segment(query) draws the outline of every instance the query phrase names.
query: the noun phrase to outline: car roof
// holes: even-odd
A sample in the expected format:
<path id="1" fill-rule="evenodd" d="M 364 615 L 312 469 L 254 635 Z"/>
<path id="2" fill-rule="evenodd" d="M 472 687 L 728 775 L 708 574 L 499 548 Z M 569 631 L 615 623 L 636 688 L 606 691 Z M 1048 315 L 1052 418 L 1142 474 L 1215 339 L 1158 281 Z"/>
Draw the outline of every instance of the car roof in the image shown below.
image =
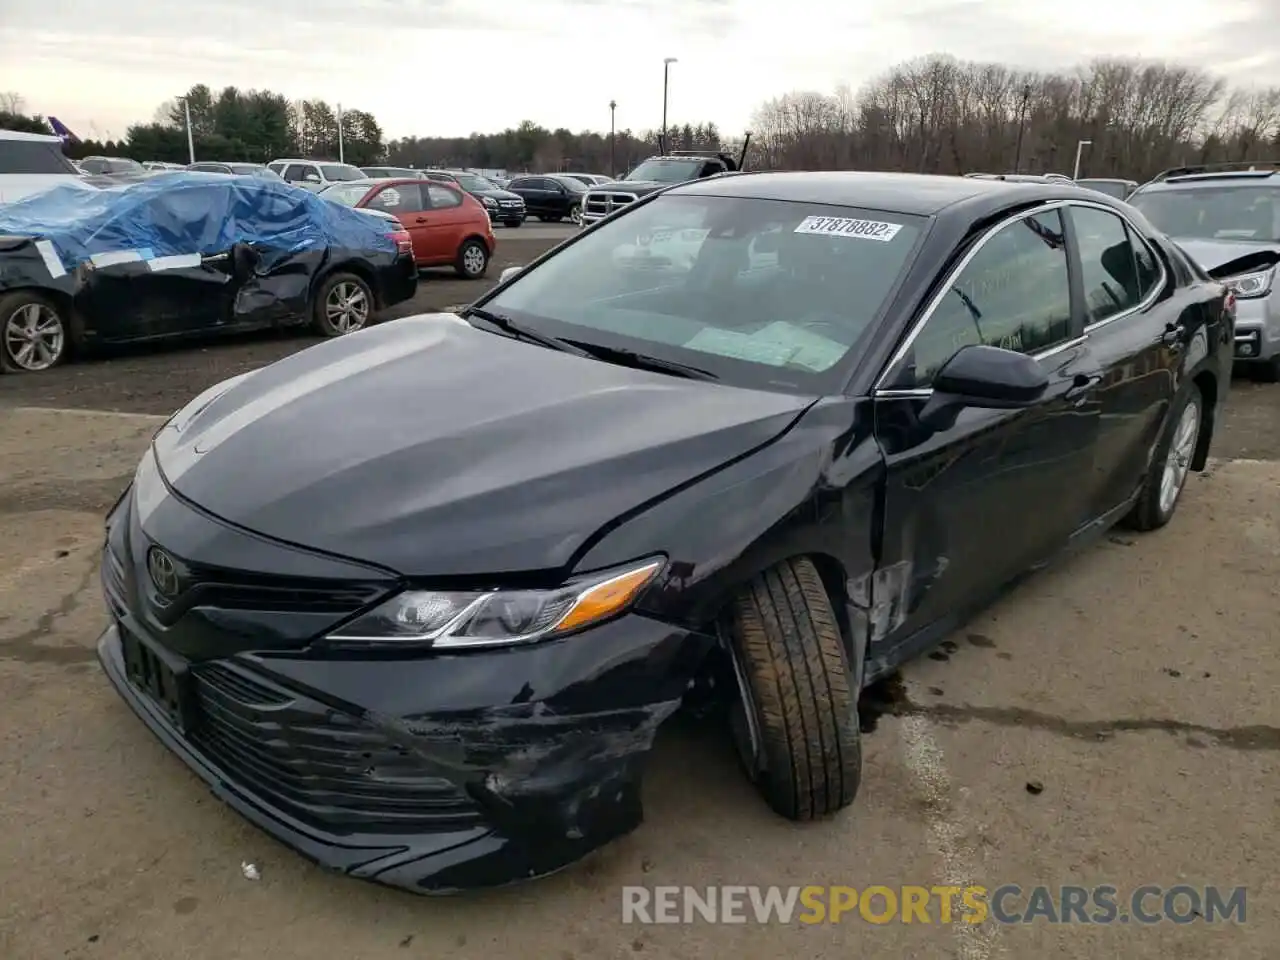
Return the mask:
<path id="1" fill-rule="evenodd" d="M 950 207 L 962 204 L 972 208 L 977 217 L 1013 206 L 1060 199 L 1086 199 L 1096 203 L 1098 194 L 1070 184 L 1050 181 L 1028 182 L 940 175 L 854 171 L 850 172 L 779 172 L 731 174 L 687 182 L 668 189 L 667 193 L 720 196 L 862 207 L 922 216 L 933 216 Z"/>
<path id="2" fill-rule="evenodd" d="M 4 129 L 0 129 L 0 139 L 9 140 L 18 140 L 42 142 L 61 142 L 60 138 L 54 135 Z"/>
<path id="3" fill-rule="evenodd" d="M 1244 187 L 1264 185 L 1273 186 L 1280 182 L 1280 171 L 1218 171 L 1220 172 L 1201 173 L 1173 176 L 1166 179 L 1150 181 L 1139 188 L 1143 193 L 1173 191 L 1183 188 L 1209 184 L 1215 187 Z"/>

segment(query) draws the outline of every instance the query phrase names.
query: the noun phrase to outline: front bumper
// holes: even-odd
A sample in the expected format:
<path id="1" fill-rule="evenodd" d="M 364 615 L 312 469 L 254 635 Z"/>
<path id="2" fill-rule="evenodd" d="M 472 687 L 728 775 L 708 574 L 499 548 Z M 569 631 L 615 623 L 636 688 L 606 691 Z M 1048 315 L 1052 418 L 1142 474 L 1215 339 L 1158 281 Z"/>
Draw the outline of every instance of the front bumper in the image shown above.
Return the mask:
<path id="1" fill-rule="evenodd" d="M 486 205 L 485 209 L 489 215 L 491 222 L 508 224 L 513 223 L 523 223 L 527 217 L 527 211 L 524 203 L 508 202 L 504 204 L 499 200 L 499 206 L 493 207 Z"/>
<path id="2" fill-rule="evenodd" d="M 1234 359 L 1239 363 L 1267 362 L 1280 355 L 1280 316 L 1273 312 L 1271 296 L 1258 298 L 1237 299 L 1237 313 L 1234 340 Z"/>
<path id="3" fill-rule="evenodd" d="M 676 709 L 699 659 L 686 632 L 640 615 L 628 615 L 577 637 L 508 651 L 411 660 L 323 661 L 306 655 L 244 654 L 190 664 L 163 650 L 186 694 L 180 710 L 139 681 L 138 646 L 156 647 L 136 635 L 132 619 L 115 623 L 98 639 L 98 657 L 111 683 L 147 727 L 209 785 L 216 796 L 272 836 L 329 870 L 420 893 L 442 893 L 500 885 L 552 873 L 641 823 L 640 780 L 658 726 Z M 129 634 L 131 666 L 127 669 L 122 634 Z"/>

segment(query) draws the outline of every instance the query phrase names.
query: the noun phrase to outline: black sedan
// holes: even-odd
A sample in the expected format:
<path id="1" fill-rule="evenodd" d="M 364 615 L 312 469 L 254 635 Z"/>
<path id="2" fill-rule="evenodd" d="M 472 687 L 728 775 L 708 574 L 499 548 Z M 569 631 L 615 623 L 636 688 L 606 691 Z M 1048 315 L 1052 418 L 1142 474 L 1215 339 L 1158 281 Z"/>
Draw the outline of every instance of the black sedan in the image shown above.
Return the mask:
<path id="1" fill-rule="evenodd" d="M 519 176 L 511 180 L 507 187 L 508 191 L 521 197 L 530 216 L 536 216 L 544 222 L 558 222 L 567 219 L 576 224 L 581 222 L 583 202 L 588 186 L 580 180 L 568 175 L 547 174 L 532 176 Z"/>
<path id="2" fill-rule="evenodd" d="M 0 371 L 31 373 L 53 368 L 80 347 L 310 324 L 322 336 L 338 336 L 365 327 L 379 309 L 413 297 L 417 282 L 410 235 L 397 223 L 345 208 L 271 178 L 183 172 L 141 175 L 127 184 L 93 177 L 0 207 Z"/>
<path id="3" fill-rule="evenodd" d="M 351 875 L 427 893 L 503 883 L 553 871 L 641 822 L 640 781 L 658 727 L 682 705 L 720 703 L 745 768 L 775 811 L 798 821 L 829 815 L 853 802 L 861 774 L 858 691 L 931 645 L 1026 571 L 1119 522 L 1150 531 L 1170 521 L 1190 470 L 1203 469 L 1230 380 L 1234 300 L 1127 206 L 1074 187 L 905 174 L 753 174 L 684 184 L 636 202 L 508 278 L 461 315 L 411 316 L 309 350 L 209 389 L 163 426 L 110 519 L 101 573 L 112 622 L 97 646 L 107 676 L 145 724 L 238 812 L 307 856 Z"/>

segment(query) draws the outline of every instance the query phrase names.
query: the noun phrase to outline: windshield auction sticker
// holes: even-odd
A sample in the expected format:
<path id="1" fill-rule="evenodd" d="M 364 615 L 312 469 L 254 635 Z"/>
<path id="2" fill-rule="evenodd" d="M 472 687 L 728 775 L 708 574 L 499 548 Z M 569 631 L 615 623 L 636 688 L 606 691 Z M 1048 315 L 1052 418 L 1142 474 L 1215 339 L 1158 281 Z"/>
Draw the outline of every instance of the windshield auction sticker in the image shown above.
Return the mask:
<path id="1" fill-rule="evenodd" d="M 799 234 L 807 234 L 844 237 L 890 242 L 901 229 L 901 225 L 886 222 L 849 218 L 822 216 L 808 216 L 792 232 Z"/>

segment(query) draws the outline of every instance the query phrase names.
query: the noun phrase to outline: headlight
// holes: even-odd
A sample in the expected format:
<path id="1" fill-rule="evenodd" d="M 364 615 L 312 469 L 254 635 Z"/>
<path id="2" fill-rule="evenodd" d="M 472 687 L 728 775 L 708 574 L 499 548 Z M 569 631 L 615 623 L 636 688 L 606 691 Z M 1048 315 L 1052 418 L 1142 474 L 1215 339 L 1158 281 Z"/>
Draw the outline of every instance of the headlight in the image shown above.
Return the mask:
<path id="1" fill-rule="evenodd" d="M 1244 274 L 1228 278 L 1221 281 L 1240 298 L 1256 298 L 1265 296 L 1270 293 L 1276 271 L 1275 266 L 1265 270 Z"/>
<path id="2" fill-rule="evenodd" d="M 654 559 L 624 569 L 605 572 L 581 578 L 554 589 L 475 592 L 407 590 L 350 621 L 325 638 L 329 646 L 367 649 L 373 647 L 400 649 L 411 647 L 454 649 L 508 646 L 561 636 L 613 617 L 627 609 L 663 566 L 664 560 Z"/>
<path id="3" fill-rule="evenodd" d="M 497 207 L 498 205 L 496 200 L 491 197 L 486 196 L 481 198 L 483 204 L 487 207 Z"/>

